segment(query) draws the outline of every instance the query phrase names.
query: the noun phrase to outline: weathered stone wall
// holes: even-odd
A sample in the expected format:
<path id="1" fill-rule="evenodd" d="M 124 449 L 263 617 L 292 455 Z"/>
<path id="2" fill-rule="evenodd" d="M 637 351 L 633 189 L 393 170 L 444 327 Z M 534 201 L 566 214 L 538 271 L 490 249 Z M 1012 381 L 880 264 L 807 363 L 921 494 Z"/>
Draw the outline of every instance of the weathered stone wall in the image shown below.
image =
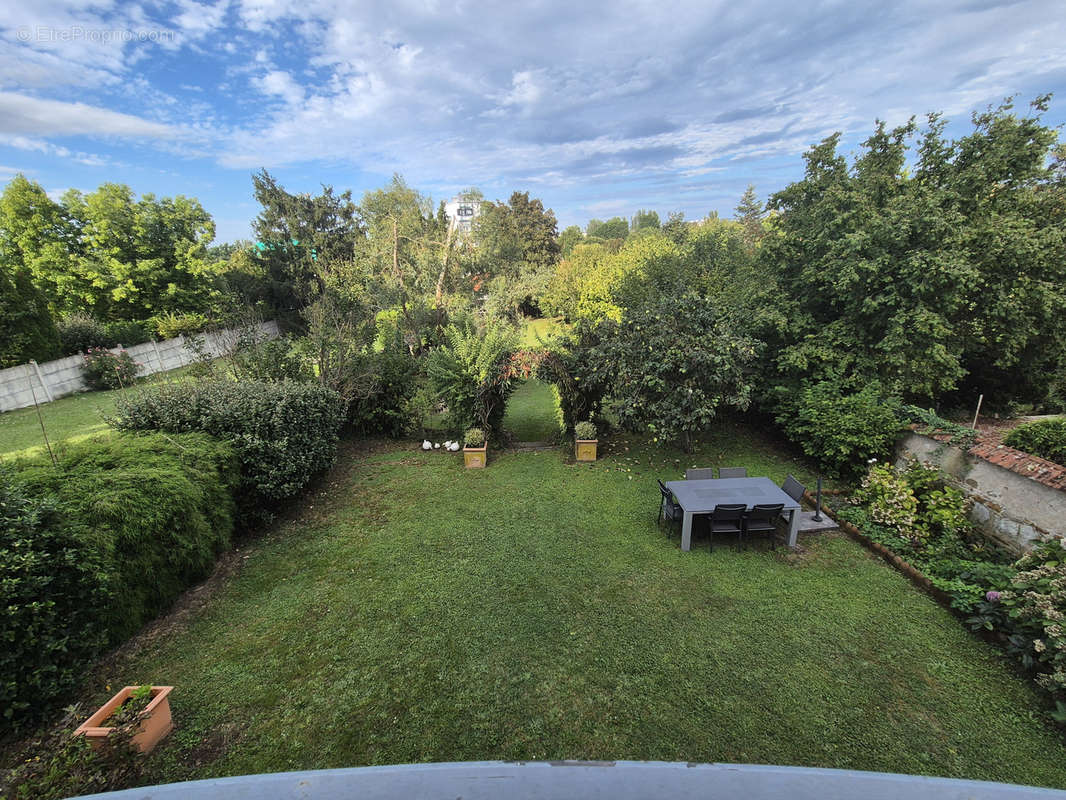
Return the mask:
<path id="1" fill-rule="evenodd" d="M 973 499 L 972 518 L 983 533 L 1012 552 L 1021 553 L 1030 548 L 1034 540 L 1047 535 L 1066 536 L 1066 491 L 1046 484 L 1057 482 L 1057 466 L 1004 446 L 982 445 L 966 450 L 917 433 L 910 433 L 903 438 L 897 447 L 898 464 L 909 458 L 932 463 L 944 472 L 950 482 Z M 1010 466 L 993 463 L 990 457 Z"/>

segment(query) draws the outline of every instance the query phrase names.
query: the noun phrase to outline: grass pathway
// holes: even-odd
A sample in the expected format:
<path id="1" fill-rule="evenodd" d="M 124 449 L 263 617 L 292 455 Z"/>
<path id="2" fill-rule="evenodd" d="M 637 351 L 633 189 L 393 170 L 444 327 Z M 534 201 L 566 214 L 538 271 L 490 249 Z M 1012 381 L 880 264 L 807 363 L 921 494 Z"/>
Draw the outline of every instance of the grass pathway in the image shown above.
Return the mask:
<path id="1" fill-rule="evenodd" d="M 537 379 L 531 379 L 525 381 L 517 388 L 509 399 L 503 422 L 504 429 L 510 431 L 517 442 L 555 442 L 561 434 L 556 401 L 551 384 Z"/>
<path id="2" fill-rule="evenodd" d="M 673 478 L 689 459 L 617 437 L 601 462 L 568 466 L 557 451 L 497 453 L 486 470 L 466 471 L 457 457 L 400 446 L 349 443 L 338 467 L 299 513 L 235 556 L 241 568 L 190 622 L 154 637 L 93 682 L 97 700 L 107 696 L 103 683 L 174 683 L 175 733 L 153 756 L 154 782 L 271 771 L 395 763 L 489 759 L 648 759 L 792 764 L 952 776 L 1066 787 L 1066 748 L 1061 734 L 1046 723 L 1037 693 L 992 648 L 966 633 L 959 621 L 846 537 L 810 538 L 806 555 L 722 547 L 685 553 L 655 525 L 656 477 Z M 809 481 L 809 472 L 748 428 L 724 427 L 704 445 L 698 464 L 731 462 L 780 480 L 787 471 Z"/>

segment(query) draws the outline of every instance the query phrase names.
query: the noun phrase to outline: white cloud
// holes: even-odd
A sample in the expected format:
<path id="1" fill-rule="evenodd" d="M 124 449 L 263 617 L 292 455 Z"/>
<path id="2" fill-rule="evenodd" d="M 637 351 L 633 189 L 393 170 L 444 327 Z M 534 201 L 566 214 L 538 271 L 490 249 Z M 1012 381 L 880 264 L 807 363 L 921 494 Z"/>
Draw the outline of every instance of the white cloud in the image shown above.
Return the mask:
<path id="1" fill-rule="evenodd" d="M 833 130 L 845 130 L 847 148 L 871 130 L 875 116 L 894 123 L 929 110 L 942 110 L 964 124 L 969 111 L 1019 91 L 1025 99 L 1066 82 L 1066 20 L 1049 1 L 1027 0 L 1006 4 L 949 0 L 933 5 L 916 0 L 810 4 L 765 0 L 728 4 L 690 0 L 669 8 L 646 2 L 497 4 L 459 0 L 446 3 L 403 0 L 176 0 L 167 6 L 86 2 L 85 7 L 0 7 L 0 130 L 36 143 L 58 135 L 142 137 L 169 154 L 241 168 L 305 163 L 358 168 L 359 174 L 403 172 L 414 185 L 545 186 L 571 195 L 574 208 L 587 208 L 604 190 L 626 200 L 639 191 L 663 198 L 702 195 L 733 180 L 725 175 L 787 157 L 801 169 L 798 153 Z M 82 24 L 177 31 L 171 50 L 146 44 L 18 43 L 12 37 L 27 15 L 40 25 Z M 163 76 L 175 76 L 204 88 L 196 103 Z"/>
<path id="2" fill-rule="evenodd" d="M 278 70 L 271 70 L 264 75 L 253 79 L 253 84 L 262 92 L 267 95 L 280 97 L 292 106 L 301 102 L 305 97 L 304 89 L 293 78 L 289 73 Z"/>
<path id="3" fill-rule="evenodd" d="M 36 152 L 63 158 L 69 157 L 70 152 L 67 148 L 55 145 L 45 140 L 29 137 L 0 133 L 0 144 L 20 150 L 30 152 Z"/>
<path id="4" fill-rule="evenodd" d="M 114 136 L 126 138 L 145 137 L 163 139 L 174 138 L 180 135 L 179 130 L 171 126 L 130 115 L 84 104 L 42 99 L 9 92 L 0 92 L 0 133 L 19 136 L 26 135 L 41 137 L 54 136 Z"/>

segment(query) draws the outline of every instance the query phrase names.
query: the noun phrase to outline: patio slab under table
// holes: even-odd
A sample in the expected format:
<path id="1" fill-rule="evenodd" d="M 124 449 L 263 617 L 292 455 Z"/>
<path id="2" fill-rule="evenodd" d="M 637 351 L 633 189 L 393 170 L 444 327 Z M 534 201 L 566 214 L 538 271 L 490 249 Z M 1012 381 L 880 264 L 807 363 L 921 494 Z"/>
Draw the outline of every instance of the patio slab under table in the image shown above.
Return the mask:
<path id="1" fill-rule="evenodd" d="M 788 546 L 795 548 L 797 539 L 800 504 L 788 495 L 770 479 L 765 477 L 751 477 L 699 480 L 682 480 L 666 482 L 667 488 L 673 493 L 684 512 L 683 517 L 681 550 L 690 551 L 693 516 L 697 514 L 708 514 L 719 504 L 744 504 L 749 511 L 754 505 L 783 504 L 783 512 L 789 514 Z"/>

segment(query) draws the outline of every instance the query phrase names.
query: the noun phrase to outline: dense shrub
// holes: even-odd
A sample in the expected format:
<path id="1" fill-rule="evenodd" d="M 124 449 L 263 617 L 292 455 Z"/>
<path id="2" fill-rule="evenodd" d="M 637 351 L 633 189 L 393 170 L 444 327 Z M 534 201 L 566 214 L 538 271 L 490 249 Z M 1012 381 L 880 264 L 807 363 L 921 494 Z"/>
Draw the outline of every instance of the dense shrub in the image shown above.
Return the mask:
<path id="1" fill-rule="evenodd" d="M 160 316 L 154 317 L 150 321 L 160 339 L 169 339 L 201 332 L 207 328 L 209 320 L 202 314 L 183 314 L 169 313 Z"/>
<path id="2" fill-rule="evenodd" d="M 955 607 L 965 613 L 972 613 L 982 601 L 988 591 L 1005 589 L 1014 573 L 1009 556 L 977 534 L 967 514 L 969 502 L 961 492 L 945 483 L 940 473 L 932 467 L 912 462 L 903 470 L 889 464 L 874 464 L 860 486 L 849 498 L 850 505 L 840 509 L 841 517 L 859 526 L 865 534 L 908 561 L 930 578 L 933 584 L 950 595 Z"/>
<path id="3" fill-rule="evenodd" d="M 895 402 L 882 396 L 878 384 L 870 384 L 858 391 L 850 392 L 843 390 L 836 382 L 822 381 L 806 388 L 777 415 L 777 421 L 791 440 L 795 442 L 810 456 L 816 459 L 827 469 L 842 475 L 856 474 L 871 458 L 883 458 L 890 453 L 900 429 Z"/>
<path id="4" fill-rule="evenodd" d="M 112 347 L 120 345 L 132 346 L 150 341 L 153 336 L 147 324 L 135 321 L 121 320 L 105 323 L 105 329 L 109 342 L 107 346 Z"/>
<path id="5" fill-rule="evenodd" d="M 21 469 L 20 473 L 35 492 L 56 497 L 76 522 L 85 525 L 114 577 L 108 602 L 105 627 L 113 640 L 127 636 L 162 610 L 187 586 L 208 574 L 218 553 L 227 546 L 233 523 L 233 493 L 238 473 L 232 447 L 203 435 L 191 433 L 180 436 L 125 435 L 68 446 L 61 455 L 58 470 L 47 463 Z"/>
<path id="6" fill-rule="evenodd" d="M 1066 418 L 1036 421 L 1021 425 L 1009 432 L 1003 441 L 1007 445 L 1066 466 Z"/>
<path id="7" fill-rule="evenodd" d="M 185 588 L 208 575 L 218 554 L 227 546 L 233 525 L 233 490 L 239 473 L 231 447 L 202 434 L 154 435 L 124 435 L 67 446 L 56 467 L 49 462 L 22 466 L 16 476 L 0 482 L 0 517 L 3 541 L 0 545 L 0 665 L 0 703 L 16 720 L 39 714 L 76 680 L 80 667 L 106 643 L 120 642 L 169 606 Z"/>
<path id="8" fill-rule="evenodd" d="M 32 494 L 10 469 L 0 468 L 0 644 L 0 703 L 4 725 L 14 725 L 36 715 L 54 699 L 73 686 L 82 663 L 98 650 L 107 638 L 99 621 L 109 588 L 101 553 L 92 545 L 84 528 L 77 525 L 53 497 Z"/>
<path id="9" fill-rule="evenodd" d="M 310 363 L 295 342 L 285 335 L 275 339 L 266 339 L 256 338 L 239 347 L 230 359 L 231 368 L 238 381 L 248 381 L 281 382 L 287 380 L 299 382 L 306 382 L 314 380 L 314 374 Z"/>
<path id="10" fill-rule="evenodd" d="M 344 411 L 338 394 L 317 384 L 299 383 L 235 382 L 218 380 L 158 385 L 120 398 L 113 424 L 122 430 L 201 431 L 233 443 L 242 468 L 237 500 L 244 522 L 260 521 L 280 501 L 293 497 L 315 474 L 333 464 Z"/>
<path id="11" fill-rule="evenodd" d="M 375 377 L 369 396 L 353 398 L 348 410 L 348 420 L 356 429 L 369 434 L 382 434 L 392 437 L 398 437 L 411 427 L 411 417 L 410 402 L 417 390 L 419 374 L 417 361 L 397 342 L 391 341 L 383 350 L 366 354 L 364 368 Z"/>
<path id="12" fill-rule="evenodd" d="M 136 377 L 141 365 L 134 361 L 127 351 L 123 349 L 116 353 L 103 348 L 90 348 L 84 357 L 83 376 L 88 386 L 93 389 L 115 389 L 131 385 Z"/>
<path id="13" fill-rule="evenodd" d="M 619 323 L 609 319 L 598 324 L 599 344 L 586 351 L 597 380 L 608 385 L 620 425 L 635 431 L 646 425 L 659 440 L 680 440 L 685 451 L 691 450 L 693 440 L 726 408 L 747 409 L 752 398 L 752 366 L 761 343 L 744 333 L 738 318 L 711 299 L 692 294 L 661 296 L 630 308 Z"/>
<path id="14" fill-rule="evenodd" d="M 575 424 L 574 428 L 575 436 L 578 440 L 595 440 L 597 435 L 597 430 L 595 425 L 590 421 L 582 421 Z"/>
<path id="15" fill-rule="evenodd" d="M 115 345 L 103 323 L 89 314 L 77 312 L 61 318 L 57 323 L 63 354 L 68 355 L 87 352 L 92 348 L 107 348 Z"/>
<path id="16" fill-rule="evenodd" d="M 1002 594 L 1002 602 L 1008 608 L 1014 634 L 1025 641 L 1015 643 L 1019 648 L 1024 663 L 1037 669 L 1040 674 L 1037 679 L 1042 686 L 1054 692 L 1066 692 L 1066 538 L 1054 538 L 1037 544 L 1032 551 L 1014 564 L 1017 572 L 1012 581 L 1010 590 Z"/>
<path id="17" fill-rule="evenodd" d="M 431 351 L 426 360 L 428 378 L 433 394 L 447 405 L 447 423 L 450 430 L 461 431 L 476 424 L 490 437 L 499 436 L 507 399 L 513 389 L 513 383 L 505 373 L 511 354 L 517 349 L 518 337 L 515 330 L 501 322 L 492 322 L 484 327 L 469 319 L 448 326 L 444 331 L 445 343 Z"/>
<path id="18" fill-rule="evenodd" d="M 132 346 L 151 340 L 151 333 L 144 323 L 123 320 L 103 323 L 89 314 L 78 312 L 62 317 L 57 323 L 63 355 L 70 355 L 87 352 L 94 348 L 111 348 L 119 345 Z"/>
<path id="19" fill-rule="evenodd" d="M 602 411 L 604 399 L 610 389 L 611 375 L 599 368 L 599 359 L 595 354 L 601 343 L 599 332 L 592 326 L 582 324 L 577 326 L 572 334 L 566 335 L 550 343 L 551 359 L 547 365 L 552 368 L 544 371 L 544 377 L 552 381 L 557 396 L 561 430 L 572 431 L 577 422 L 587 419 L 602 422 Z"/>

